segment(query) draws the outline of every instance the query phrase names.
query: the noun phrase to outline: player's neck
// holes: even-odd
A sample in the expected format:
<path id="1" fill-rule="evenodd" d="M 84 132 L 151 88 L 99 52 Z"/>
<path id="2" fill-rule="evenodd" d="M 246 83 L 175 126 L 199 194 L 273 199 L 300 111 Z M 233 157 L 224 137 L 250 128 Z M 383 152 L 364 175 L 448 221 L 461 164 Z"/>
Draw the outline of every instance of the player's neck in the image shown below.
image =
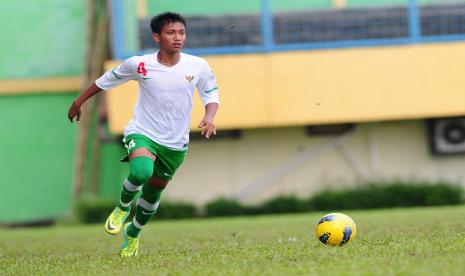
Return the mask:
<path id="1" fill-rule="evenodd" d="M 169 53 L 164 51 L 160 49 L 160 50 L 157 55 L 157 61 L 161 64 L 168 67 L 171 67 L 177 64 L 180 60 L 181 59 L 181 55 L 179 51 L 177 52 Z"/>

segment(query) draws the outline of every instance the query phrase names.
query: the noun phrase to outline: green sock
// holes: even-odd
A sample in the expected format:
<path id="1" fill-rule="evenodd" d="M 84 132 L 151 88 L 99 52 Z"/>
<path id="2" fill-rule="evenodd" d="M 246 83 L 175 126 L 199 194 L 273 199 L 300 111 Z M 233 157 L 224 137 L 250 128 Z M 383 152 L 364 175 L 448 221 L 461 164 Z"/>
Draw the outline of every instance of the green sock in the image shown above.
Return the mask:
<path id="1" fill-rule="evenodd" d="M 129 161 L 130 171 L 129 175 L 124 182 L 122 191 L 120 199 L 119 208 L 125 211 L 129 210 L 131 202 L 136 196 L 142 187 L 143 184 L 151 177 L 153 172 L 154 162 L 150 158 L 143 156 L 134 158 Z"/>
<path id="2" fill-rule="evenodd" d="M 160 201 L 161 194 L 163 190 L 162 188 L 155 188 L 149 185 L 144 185 L 142 189 L 142 193 L 140 197 L 137 201 L 136 208 L 136 214 L 133 219 L 132 223 L 128 227 L 127 234 L 132 237 L 137 237 L 139 234 L 143 226 L 146 225 L 156 212 Z"/>

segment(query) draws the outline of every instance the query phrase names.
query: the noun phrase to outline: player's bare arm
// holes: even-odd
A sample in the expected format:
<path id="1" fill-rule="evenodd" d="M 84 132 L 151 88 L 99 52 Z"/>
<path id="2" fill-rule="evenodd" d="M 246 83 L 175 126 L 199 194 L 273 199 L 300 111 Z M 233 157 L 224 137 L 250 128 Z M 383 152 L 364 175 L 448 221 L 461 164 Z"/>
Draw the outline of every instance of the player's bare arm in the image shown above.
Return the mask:
<path id="1" fill-rule="evenodd" d="M 68 111 L 68 117 L 71 123 L 73 123 L 74 116 L 78 120 L 76 121 L 80 121 L 81 112 L 80 108 L 83 103 L 88 99 L 100 92 L 103 90 L 97 86 L 94 82 L 88 89 L 75 100 L 72 103 Z"/>
<path id="2" fill-rule="evenodd" d="M 212 134 L 216 136 L 216 127 L 214 123 L 214 119 L 216 112 L 218 108 L 218 104 L 216 103 L 210 103 L 205 106 L 205 115 L 198 125 L 199 128 L 203 128 L 201 134 L 204 135 L 208 140 Z"/>

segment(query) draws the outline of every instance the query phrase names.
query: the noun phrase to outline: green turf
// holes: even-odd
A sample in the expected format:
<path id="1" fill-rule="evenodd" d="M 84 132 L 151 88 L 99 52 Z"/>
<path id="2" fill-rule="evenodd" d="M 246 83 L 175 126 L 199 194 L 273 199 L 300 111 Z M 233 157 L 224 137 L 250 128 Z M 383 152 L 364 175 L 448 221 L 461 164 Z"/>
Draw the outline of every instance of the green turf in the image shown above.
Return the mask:
<path id="1" fill-rule="evenodd" d="M 314 236 L 314 224 L 323 213 L 218 219 L 167 221 L 154 222 L 145 228 L 142 235 L 140 254 L 136 259 L 121 259 L 116 255 L 122 236 L 110 236 L 104 233 L 102 225 L 81 226 L 60 226 L 51 228 L 0 230 L 0 275 L 73 274 L 180 275 L 293 275 L 297 274 L 346 275 L 465 275 L 465 206 L 455 207 L 381 210 L 375 211 L 346 211 L 357 223 L 357 236 L 353 242 L 343 247 L 330 247 L 321 244 Z"/>

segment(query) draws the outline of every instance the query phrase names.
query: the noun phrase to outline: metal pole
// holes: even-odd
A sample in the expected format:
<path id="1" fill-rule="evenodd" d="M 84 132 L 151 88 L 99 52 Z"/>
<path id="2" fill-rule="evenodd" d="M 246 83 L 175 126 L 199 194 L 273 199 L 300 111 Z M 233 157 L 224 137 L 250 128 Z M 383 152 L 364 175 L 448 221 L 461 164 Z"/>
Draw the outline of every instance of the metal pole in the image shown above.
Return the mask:
<path id="1" fill-rule="evenodd" d="M 409 28 L 409 31 L 410 37 L 413 43 L 417 43 L 420 42 L 421 38 L 421 25 L 420 23 L 421 21 L 419 8 L 417 4 L 417 0 L 409 0 L 408 5 Z"/>
<path id="2" fill-rule="evenodd" d="M 113 47 L 112 48 L 113 54 L 113 58 L 118 59 L 123 59 L 125 52 L 125 46 L 123 36 L 124 38 L 124 29 L 122 24 L 123 20 L 122 7 L 123 6 L 121 0 L 110 0 L 111 6 L 111 38 Z"/>
<path id="3" fill-rule="evenodd" d="M 270 6 L 270 0 L 262 0 L 261 3 L 261 28 L 262 44 L 265 52 L 269 52 L 272 50 L 273 46 L 273 21 L 272 14 Z"/>

